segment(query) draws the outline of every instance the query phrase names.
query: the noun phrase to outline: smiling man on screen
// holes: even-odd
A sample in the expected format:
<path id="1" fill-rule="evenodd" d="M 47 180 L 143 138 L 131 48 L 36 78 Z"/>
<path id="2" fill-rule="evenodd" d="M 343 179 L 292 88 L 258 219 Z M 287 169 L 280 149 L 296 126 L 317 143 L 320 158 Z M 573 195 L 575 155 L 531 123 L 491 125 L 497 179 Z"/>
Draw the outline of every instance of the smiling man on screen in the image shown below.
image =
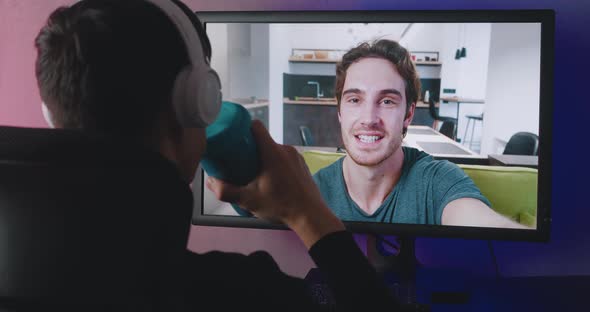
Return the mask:
<path id="1" fill-rule="evenodd" d="M 372 44 L 364 43 L 346 53 L 336 69 L 336 95 L 338 103 L 338 117 L 340 122 L 343 142 L 348 154 L 331 165 L 318 171 L 313 177 L 324 199 L 337 216 L 346 221 L 367 221 L 371 222 L 452 225 L 511 228 L 527 228 L 493 211 L 490 202 L 484 197 L 471 179 L 455 164 L 442 160 L 434 160 L 430 155 L 416 149 L 402 146 L 402 141 L 412 120 L 420 89 L 420 80 L 407 50 L 396 42 L 388 40 L 379 40 Z"/>

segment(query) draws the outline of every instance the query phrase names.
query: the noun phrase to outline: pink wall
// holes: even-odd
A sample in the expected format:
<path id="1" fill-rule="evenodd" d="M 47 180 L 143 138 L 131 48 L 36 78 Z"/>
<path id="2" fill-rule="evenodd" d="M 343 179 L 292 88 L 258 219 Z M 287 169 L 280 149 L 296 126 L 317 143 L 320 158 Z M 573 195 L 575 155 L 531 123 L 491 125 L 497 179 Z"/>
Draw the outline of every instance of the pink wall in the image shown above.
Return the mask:
<path id="1" fill-rule="evenodd" d="M 34 63 L 36 55 L 34 47 L 34 38 L 50 13 L 58 6 L 75 2 L 70 0 L 46 0 L 40 1 L 0 0 L 0 125 L 32 127 L 47 127 L 40 110 L 40 98 L 34 74 Z M 265 250 L 272 254 L 283 270 L 289 274 L 297 276 L 304 276 L 313 264 L 303 245 L 292 232 L 280 231 L 205 227 L 192 227 L 188 249 L 198 252 L 218 250 L 247 253 L 257 250 Z M 244 5 L 239 1 L 186 1 L 195 10 L 211 10 L 227 8 L 237 9 L 280 9 L 271 1 L 252 2 L 248 5 Z"/>
<path id="2" fill-rule="evenodd" d="M 61 5 L 74 3 L 74 0 L 45 0 L 41 1 L 19 0 L 0 0 L 0 125 L 22 126 L 29 127 L 47 127 L 39 110 L 40 100 L 34 75 L 34 65 L 35 53 L 33 44 L 35 36 L 52 10 Z M 278 10 L 295 9 L 304 7 L 308 9 L 320 9 L 324 7 L 325 1 L 288 1 L 260 0 L 255 1 L 223 0 L 212 1 L 198 0 L 186 0 L 185 2 L 194 10 Z M 348 0 L 344 2 L 356 2 Z"/>
<path id="3" fill-rule="evenodd" d="M 34 38 L 52 10 L 61 5 L 73 2 L 66 0 L 22 1 L 16 0 L 0 0 L 0 125 L 35 127 L 47 127 L 40 110 L 41 102 L 37 88 L 34 72 L 34 61 L 35 57 Z"/>

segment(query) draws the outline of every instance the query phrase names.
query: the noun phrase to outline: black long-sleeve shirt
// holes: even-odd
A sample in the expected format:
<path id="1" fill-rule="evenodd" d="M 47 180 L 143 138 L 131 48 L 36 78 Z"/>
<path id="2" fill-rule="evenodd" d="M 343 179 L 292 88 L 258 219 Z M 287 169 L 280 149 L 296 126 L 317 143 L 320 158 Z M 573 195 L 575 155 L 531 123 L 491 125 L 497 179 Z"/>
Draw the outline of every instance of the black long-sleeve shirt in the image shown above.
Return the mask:
<path id="1" fill-rule="evenodd" d="M 186 265 L 187 269 L 183 296 L 189 311 L 201 311 L 209 309 L 221 310 L 237 308 L 252 311 L 314 311 L 330 308 L 318 304 L 314 301 L 306 281 L 301 279 L 289 276 L 282 272 L 269 254 L 262 250 L 248 255 L 219 252 L 211 252 L 203 254 L 188 254 Z M 313 245 L 309 252 L 325 278 L 334 298 L 337 311 L 397 311 L 397 304 L 380 278 L 356 245 L 350 233 L 345 231 L 328 234 Z"/>
<path id="2" fill-rule="evenodd" d="M 219 311 L 239 309 L 245 311 L 320 311 L 332 307 L 319 305 L 314 299 L 307 281 L 284 274 L 269 253 L 262 251 L 258 251 L 248 255 L 215 251 L 202 254 L 187 252 L 182 264 L 176 265 L 177 279 L 182 283 L 174 285 L 163 284 L 164 302 L 163 309 L 169 311 L 175 310 L 184 311 L 205 311 L 212 310 Z M 322 274 L 335 302 L 336 311 L 398 311 L 399 306 L 380 277 L 356 244 L 350 232 L 341 231 L 326 235 L 310 248 L 309 253 Z M 192 194 L 188 188 L 181 187 L 179 182 L 179 197 L 186 198 L 187 203 L 192 198 Z"/>
<path id="3" fill-rule="evenodd" d="M 186 250 L 193 200 L 191 191 L 174 164 L 155 152 L 128 142 L 95 138 L 79 131 L 0 127 L 0 149 L 3 159 L 19 161 L 14 164 L 31 163 L 36 167 L 15 165 L 13 183 L 21 180 L 20 188 L 35 196 L 22 196 L 22 205 L 44 211 L 45 221 L 32 223 L 26 209 L 15 210 L 26 214 L 15 228 L 21 231 L 12 242 L 22 245 L 24 249 L 15 249 L 10 268 L 11 272 L 23 272 L 10 275 L 25 286 L 18 292 L 0 294 L 0 310 L 12 311 L 227 311 L 318 311 L 324 308 L 315 303 L 306 281 L 283 273 L 269 254 L 261 250 L 248 255 L 219 252 L 196 254 Z M 326 279 L 339 311 L 394 311 L 398 305 L 358 247 L 348 231 L 328 234 L 313 245 L 309 253 Z M 23 179 L 21 174 L 34 172 L 34 180 Z M 51 194 L 55 201 L 47 201 L 45 194 Z M 34 240 L 20 240 L 35 236 Z"/>

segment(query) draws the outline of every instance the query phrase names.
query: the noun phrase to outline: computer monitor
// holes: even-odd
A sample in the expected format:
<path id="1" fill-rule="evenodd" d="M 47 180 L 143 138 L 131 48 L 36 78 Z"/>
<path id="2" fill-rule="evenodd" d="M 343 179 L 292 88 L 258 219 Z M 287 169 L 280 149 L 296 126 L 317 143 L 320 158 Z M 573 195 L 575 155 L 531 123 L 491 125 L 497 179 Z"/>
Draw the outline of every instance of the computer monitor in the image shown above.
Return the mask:
<path id="1" fill-rule="evenodd" d="M 277 143 L 295 145 L 303 155 L 312 173 L 326 166 L 333 166 L 334 182 L 340 181 L 340 193 L 353 211 L 341 214 L 347 228 L 356 233 L 389 234 L 403 236 L 455 237 L 477 239 L 548 241 L 550 227 L 554 33 L 554 12 L 550 10 L 483 11 L 347 11 L 301 12 L 197 12 L 207 31 L 213 50 L 211 65 L 219 73 L 223 88 L 223 100 L 243 105 L 249 110 L 253 119 L 261 119 Z M 363 42 L 371 43 L 381 39 L 395 41 L 407 50 L 420 82 L 412 120 L 401 143 L 405 155 L 427 152 L 435 161 L 447 161 L 442 165 L 423 164 L 421 172 L 399 190 L 400 180 L 384 201 L 401 201 L 388 216 L 370 219 L 381 211 L 371 211 L 351 198 L 350 188 L 336 163 L 348 156 L 353 166 L 365 166 L 354 159 L 360 144 L 370 145 L 390 135 L 380 128 L 372 135 L 355 133 L 355 126 L 342 122 L 343 93 L 366 96 L 337 88 L 336 69 L 348 51 Z M 193 223 L 199 225 L 279 229 L 286 227 L 252 217 L 242 216 L 229 204 L 218 201 L 203 184 L 206 174 L 201 170 L 193 183 L 195 199 Z M 443 214 L 450 202 L 463 197 L 476 200 L 466 202 L 475 205 L 485 204 L 496 214 L 510 221 L 507 225 L 471 223 L 448 225 Z M 447 169 L 456 174 L 455 164 L 465 176 L 431 171 Z M 462 183 L 472 181 L 481 196 L 473 195 L 473 190 Z M 408 163 L 403 163 L 400 181 L 407 175 Z M 359 149 L 366 152 L 372 149 L 366 146 Z M 348 138 L 343 140 L 343 129 Z"/>

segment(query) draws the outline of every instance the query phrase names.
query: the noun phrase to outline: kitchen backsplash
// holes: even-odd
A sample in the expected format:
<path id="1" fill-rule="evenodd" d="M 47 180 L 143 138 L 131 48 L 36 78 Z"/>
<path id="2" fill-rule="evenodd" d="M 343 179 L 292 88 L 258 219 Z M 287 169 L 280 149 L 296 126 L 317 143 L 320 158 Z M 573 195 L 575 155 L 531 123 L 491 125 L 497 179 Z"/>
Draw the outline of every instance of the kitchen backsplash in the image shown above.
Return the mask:
<path id="1" fill-rule="evenodd" d="M 316 84 L 310 84 L 307 82 L 315 82 L 319 83 L 319 87 L 320 93 L 324 93 L 322 97 L 330 98 L 334 96 L 335 76 L 305 75 L 285 74 L 283 76 L 283 96 L 293 100 L 296 96 L 303 97 L 317 97 L 317 88 Z"/>
<path id="2" fill-rule="evenodd" d="M 439 100 L 441 81 L 441 79 L 420 79 L 421 85 L 421 91 L 420 100 L 424 99 L 424 95 L 427 90 L 429 91 L 430 97 L 432 99 L 435 101 Z"/>

